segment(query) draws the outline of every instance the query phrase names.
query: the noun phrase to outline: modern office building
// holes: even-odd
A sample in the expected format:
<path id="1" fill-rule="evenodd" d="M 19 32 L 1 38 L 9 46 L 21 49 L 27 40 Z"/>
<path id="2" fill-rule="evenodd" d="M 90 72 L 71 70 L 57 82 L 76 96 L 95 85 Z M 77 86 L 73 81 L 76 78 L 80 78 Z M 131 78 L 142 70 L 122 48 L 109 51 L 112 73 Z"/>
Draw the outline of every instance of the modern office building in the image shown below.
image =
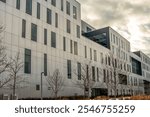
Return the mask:
<path id="1" fill-rule="evenodd" d="M 86 66 L 90 70 L 93 83 L 89 94 L 94 96 L 101 95 L 114 95 L 116 91 L 118 95 L 124 95 L 135 94 L 139 90 L 136 88 L 140 88 L 140 94 L 144 94 L 144 87 L 138 85 L 138 82 L 133 88 L 132 77 L 138 78 L 140 76 L 140 80 L 137 81 L 141 82 L 145 77 L 140 75 L 145 72 L 149 73 L 147 69 L 147 71 L 141 69 L 136 71 L 141 73 L 136 76 L 136 73 L 134 71 L 134 64 L 139 65 L 139 61 L 134 57 L 132 57 L 130 49 L 130 44 L 127 40 L 114 30 L 112 28 L 108 27 L 101 29 L 96 29 L 87 23 L 81 20 L 81 8 L 80 4 L 75 0 L 0 0 L 0 24 L 4 27 L 4 31 L 0 35 L 2 38 L 2 44 L 6 46 L 7 56 L 8 56 L 13 58 L 19 51 L 20 57 L 24 64 L 24 68 L 20 73 L 25 82 L 21 83 L 21 88 L 16 88 L 16 96 L 19 98 L 39 98 L 41 95 L 41 76 L 42 78 L 43 92 L 43 97 L 53 97 L 54 95 L 51 89 L 46 80 L 48 76 L 53 74 L 53 72 L 58 68 L 63 77 L 63 87 L 57 96 L 66 96 L 83 95 L 85 90 L 78 85 L 77 86 L 77 82 L 82 82 L 81 75 L 82 70 L 82 66 Z M 108 79 L 113 78 L 115 74 L 113 74 L 116 69 L 118 74 L 116 77 L 117 82 L 116 89 L 112 90 L 112 86 L 108 85 Z M 0 88 L 0 94 L 4 94 L 4 95 L 9 97 L 12 93 L 12 89 L 7 87 Z M 1 79 L 7 74 L 1 74 Z M 148 78 L 144 80 L 150 79 L 150 75 L 149 77 L 147 73 L 147 77 Z M 144 64 L 144 60 L 142 59 L 142 60 Z M 111 82 L 114 80 L 110 80 Z M 140 64 L 142 66 L 144 65 Z"/>

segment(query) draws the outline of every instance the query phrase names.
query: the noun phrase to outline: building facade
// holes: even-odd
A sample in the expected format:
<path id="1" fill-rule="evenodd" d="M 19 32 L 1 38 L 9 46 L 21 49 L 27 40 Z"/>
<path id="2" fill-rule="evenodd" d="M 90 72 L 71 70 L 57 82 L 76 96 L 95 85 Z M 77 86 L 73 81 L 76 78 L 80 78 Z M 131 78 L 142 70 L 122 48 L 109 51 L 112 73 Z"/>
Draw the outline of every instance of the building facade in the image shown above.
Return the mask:
<path id="1" fill-rule="evenodd" d="M 90 89 L 90 95 L 96 96 L 99 95 L 114 95 L 117 91 L 117 95 L 128 95 L 135 91 L 135 86 L 131 92 L 131 87 L 127 85 L 131 82 L 130 75 L 134 75 L 132 72 L 132 63 L 130 59 L 130 43 L 124 38 L 110 27 L 103 28 L 97 30 L 84 21 L 81 21 L 81 8 L 80 4 L 75 0 L 0 0 L 0 24 L 6 29 L 1 33 L 2 41 L 3 45 L 5 45 L 8 57 L 13 57 L 19 52 L 22 60 L 24 64 L 24 68 L 20 72 L 25 80 L 26 82 L 22 83 L 22 88 L 16 88 L 16 96 L 19 98 L 39 98 L 41 94 L 41 73 L 44 72 L 43 79 L 43 97 L 53 97 L 54 94 L 52 93 L 51 88 L 48 84 L 46 79 L 50 73 L 51 75 L 58 68 L 63 77 L 63 87 L 58 95 L 61 96 L 65 96 L 84 95 L 84 89 L 77 85 L 76 82 L 82 82 L 82 79 L 80 78 L 82 70 L 82 66 L 90 64 L 91 71 L 93 82 L 92 89 Z M 113 77 L 113 73 L 115 68 L 119 69 L 116 73 L 120 74 L 121 81 L 119 83 L 119 78 L 117 75 L 117 80 L 118 82 L 115 90 L 111 90 L 112 85 L 108 87 L 108 82 L 109 76 Z M 8 96 L 12 94 L 12 89 L 8 88 L 1 88 L 0 93 Z M 110 61 L 116 61 L 116 68 L 112 65 L 112 67 Z M 140 89 L 142 95 L 144 92 L 144 88 L 141 84 Z M 144 76 L 140 76 L 141 80 L 142 80 Z M 0 76 L 2 79 L 3 75 Z M 148 76 L 148 80 L 150 77 Z"/>

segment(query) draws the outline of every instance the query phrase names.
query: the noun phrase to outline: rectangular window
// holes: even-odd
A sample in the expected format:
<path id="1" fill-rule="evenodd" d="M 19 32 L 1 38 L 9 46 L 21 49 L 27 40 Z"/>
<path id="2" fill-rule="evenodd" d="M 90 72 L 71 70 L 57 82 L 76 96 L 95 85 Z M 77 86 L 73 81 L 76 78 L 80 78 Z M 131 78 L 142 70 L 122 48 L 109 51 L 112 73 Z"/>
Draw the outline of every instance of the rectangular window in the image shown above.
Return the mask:
<path id="1" fill-rule="evenodd" d="M 81 80 L 81 63 L 78 62 L 77 65 L 78 78 L 78 80 Z"/>
<path id="2" fill-rule="evenodd" d="M 74 42 L 74 54 L 77 55 L 78 55 L 78 46 L 77 42 Z"/>
<path id="3" fill-rule="evenodd" d="M 27 49 L 25 49 L 25 57 L 24 70 L 25 73 L 30 74 L 31 72 L 31 50 Z"/>
<path id="4" fill-rule="evenodd" d="M 16 0 L 16 9 L 20 10 L 20 0 Z"/>
<path id="5" fill-rule="evenodd" d="M 70 14 L 70 4 L 67 0 L 66 2 L 66 12 L 69 16 Z"/>
<path id="6" fill-rule="evenodd" d="M 51 4 L 54 6 L 56 6 L 56 0 L 51 0 Z"/>
<path id="7" fill-rule="evenodd" d="M 32 15 L 32 0 L 26 0 L 26 13 L 30 15 Z"/>
<path id="8" fill-rule="evenodd" d="M 32 23 L 31 26 L 31 40 L 36 41 L 37 41 L 37 25 Z"/>
<path id="9" fill-rule="evenodd" d="M 95 80 L 95 68 L 96 67 L 92 66 L 92 78 L 94 82 Z"/>
<path id="10" fill-rule="evenodd" d="M 80 38 L 80 27 L 81 26 L 77 25 L 77 38 Z"/>
<path id="11" fill-rule="evenodd" d="M 68 72 L 67 76 L 68 74 L 68 79 L 71 79 L 72 75 L 71 72 L 71 60 L 67 60 L 67 74 Z"/>
<path id="12" fill-rule="evenodd" d="M 22 22 L 22 37 L 25 38 L 26 36 L 26 20 L 23 19 Z"/>
<path id="13" fill-rule="evenodd" d="M 90 47 L 90 60 L 92 60 L 92 49 Z"/>
<path id="14" fill-rule="evenodd" d="M 44 75 L 47 76 L 47 54 L 44 54 Z"/>
<path id="15" fill-rule="evenodd" d="M 51 47 L 56 48 L 56 33 L 55 32 L 51 32 Z"/>
<path id="16" fill-rule="evenodd" d="M 94 61 L 97 61 L 97 53 L 95 49 L 94 52 Z"/>
<path id="17" fill-rule="evenodd" d="M 67 27 L 66 25 L 67 29 L 67 33 L 71 33 L 71 25 L 70 20 L 67 19 Z"/>
<path id="18" fill-rule="evenodd" d="M 37 84 L 36 86 L 36 90 L 39 91 L 40 89 L 40 85 Z"/>
<path id="19" fill-rule="evenodd" d="M 37 2 L 37 18 L 40 19 L 40 3 Z"/>
<path id="20" fill-rule="evenodd" d="M 70 42 L 70 53 L 73 53 L 73 43 L 72 45 L 73 41 L 71 39 Z"/>
<path id="21" fill-rule="evenodd" d="M 51 24 L 52 18 L 51 10 L 47 8 L 47 23 L 50 24 Z"/>
<path id="22" fill-rule="evenodd" d="M 47 45 L 47 29 L 44 29 L 44 44 Z"/>
<path id="23" fill-rule="evenodd" d="M 74 5 L 73 7 L 73 18 L 76 19 L 77 19 L 77 9 Z"/>
<path id="24" fill-rule="evenodd" d="M 64 9 L 64 0 L 61 0 L 61 11 L 65 10 Z"/>
<path id="25" fill-rule="evenodd" d="M 5 3 L 6 3 L 6 0 L 0 0 L 1 1 Z"/>
<path id="26" fill-rule="evenodd" d="M 103 71 L 104 82 L 106 82 L 106 70 L 104 68 Z"/>
<path id="27" fill-rule="evenodd" d="M 99 68 L 97 68 L 97 82 L 99 82 Z"/>
<path id="28" fill-rule="evenodd" d="M 87 58 L 87 46 L 85 46 L 85 58 Z"/>
<path id="29" fill-rule="evenodd" d="M 58 13 L 55 13 L 55 26 L 57 29 L 58 25 Z"/>
<path id="30" fill-rule="evenodd" d="M 66 39 L 67 38 L 63 37 L 63 50 L 66 51 Z"/>

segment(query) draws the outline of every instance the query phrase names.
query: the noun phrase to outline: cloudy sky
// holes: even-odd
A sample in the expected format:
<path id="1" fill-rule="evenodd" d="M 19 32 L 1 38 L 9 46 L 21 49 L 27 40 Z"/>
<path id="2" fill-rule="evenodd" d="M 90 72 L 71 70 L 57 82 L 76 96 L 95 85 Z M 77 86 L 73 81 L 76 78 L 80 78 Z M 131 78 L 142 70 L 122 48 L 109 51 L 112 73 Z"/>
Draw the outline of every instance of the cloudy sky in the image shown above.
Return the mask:
<path id="1" fill-rule="evenodd" d="M 90 24 L 96 28 L 101 28 L 106 26 L 110 26 L 117 31 L 131 42 L 132 50 L 133 51 L 137 50 L 141 50 L 145 53 L 150 55 L 150 0 L 78 0 L 79 3 L 81 3 L 81 7 L 82 13 L 81 15 L 83 20 Z"/>

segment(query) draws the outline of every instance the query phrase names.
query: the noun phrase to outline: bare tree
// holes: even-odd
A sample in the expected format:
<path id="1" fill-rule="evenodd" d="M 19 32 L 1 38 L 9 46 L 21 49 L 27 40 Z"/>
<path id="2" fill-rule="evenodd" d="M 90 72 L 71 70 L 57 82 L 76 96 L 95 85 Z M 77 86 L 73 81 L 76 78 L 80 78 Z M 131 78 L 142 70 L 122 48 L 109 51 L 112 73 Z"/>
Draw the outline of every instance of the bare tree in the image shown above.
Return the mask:
<path id="1" fill-rule="evenodd" d="M 8 86 L 13 90 L 12 94 L 13 100 L 15 98 L 16 90 L 16 89 L 22 87 L 20 86 L 23 81 L 24 83 L 23 75 L 22 70 L 23 72 L 23 67 L 24 65 L 22 59 L 20 57 L 20 52 L 18 52 L 14 58 L 11 58 L 11 63 L 8 70 L 9 78 L 9 79 L 12 81 L 8 83 L 9 85 Z"/>
<path id="2" fill-rule="evenodd" d="M 120 62 L 118 58 L 114 57 L 114 56 L 111 52 L 108 57 L 108 62 L 106 66 L 106 69 L 111 72 L 110 74 L 108 73 L 107 72 L 105 76 L 106 78 L 105 82 L 108 90 L 110 89 L 111 90 L 114 92 L 114 98 L 115 96 L 115 99 L 118 94 L 118 89 L 122 89 L 124 85 L 127 85 L 127 77 L 129 74 L 130 73 L 126 70 L 122 70 L 125 69 L 126 69 L 126 66 L 125 68 L 121 62 Z"/>
<path id="3" fill-rule="evenodd" d="M 6 72 L 11 63 L 7 58 L 6 49 L 2 42 L 2 39 L 1 34 L 0 36 L 0 88 L 4 87 L 9 81 L 10 83 L 10 79 L 8 78 L 2 78 L 1 74 L 2 75 L 5 71 Z M 5 27 L 4 29 L 4 26 L 0 25 L 0 34 L 4 31 Z"/>
<path id="4" fill-rule="evenodd" d="M 83 64 L 85 65 L 81 64 L 80 68 L 81 66 L 80 72 L 75 70 L 74 74 L 78 77 L 80 78 L 74 83 L 75 85 L 83 90 L 85 98 L 86 97 L 90 97 L 91 91 L 93 86 L 95 82 L 95 78 L 94 80 L 92 73 L 92 69 L 91 62 L 87 63 L 89 64 Z"/>
<path id="5" fill-rule="evenodd" d="M 58 96 L 58 94 L 62 89 L 64 85 L 63 77 L 59 70 L 57 68 L 53 73 L 53 75 L 50 75 L 50 72 L 47 78 L 48 85 L 49 85 L 51 89 L 53 94 L 54 94 L 54 96 L 55 100 Z"/>

